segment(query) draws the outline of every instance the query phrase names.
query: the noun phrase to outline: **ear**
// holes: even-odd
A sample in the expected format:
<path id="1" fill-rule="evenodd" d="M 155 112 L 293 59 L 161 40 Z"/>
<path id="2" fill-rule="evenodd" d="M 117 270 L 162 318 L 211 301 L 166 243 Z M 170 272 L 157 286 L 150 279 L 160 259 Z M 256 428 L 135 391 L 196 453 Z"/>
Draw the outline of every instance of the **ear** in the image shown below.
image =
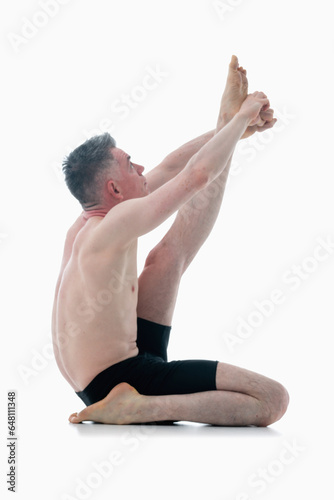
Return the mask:
<path id="1" fill-rule="evenodd" d="M 108 192 L 112 197 L 118 201 L 122 201 L 123 200 L 123 196 L 120 188 L 116 181 L 112 180 L 109 180 L 107 184 L 107 188 Z"/>

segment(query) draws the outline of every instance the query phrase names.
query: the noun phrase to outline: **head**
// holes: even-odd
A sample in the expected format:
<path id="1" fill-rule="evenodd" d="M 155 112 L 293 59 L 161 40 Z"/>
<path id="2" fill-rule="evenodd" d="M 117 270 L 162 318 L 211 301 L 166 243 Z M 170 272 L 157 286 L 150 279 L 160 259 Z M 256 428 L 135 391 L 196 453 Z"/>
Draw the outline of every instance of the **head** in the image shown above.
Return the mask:
<path id="1" fill-rule="evenodd" d="M 65 175 L 65 181 L 70 191 L 78 200 L 84 209 L 95 208 L 110 208 L 119 203 L 128 199 L 141 197 L 148 194 L 146 179 L 143 175 L 144 167 L 131 162 L 130 156 L 116 146 L 116 142 L 108 132 L 91 138 L 71 152 L 63 162 L 63 171 Z"/>

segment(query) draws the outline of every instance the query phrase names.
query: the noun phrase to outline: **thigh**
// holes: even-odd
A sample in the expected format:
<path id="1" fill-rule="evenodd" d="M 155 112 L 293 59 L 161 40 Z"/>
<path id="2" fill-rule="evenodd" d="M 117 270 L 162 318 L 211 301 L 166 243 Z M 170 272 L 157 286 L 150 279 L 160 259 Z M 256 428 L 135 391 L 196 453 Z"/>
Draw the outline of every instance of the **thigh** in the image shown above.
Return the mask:
<path id="1" fill-rule="evenodd" d="M 149 396 L 160 395 L 184 394 L 210 391 L 216 389 L 216 372 L 218 361 L 198 360 L 190 360 L 174 361 L 168 362 L 161 358 L 148 352 L 145 352 L 132 358 L 130 358 L 109 367 L 95 377 L 84 390 L 76 393 L 87 406 L 102 400 L 117 385 L 123 382 L 127 383 L 136 389 L 140 394 Z"/>
<path id="2" fill-rule="evenodd" d="M 265 400 L 269 402 L 285 397 L 286 391 L 282 385 L 274 380 L 265 376 L 249 370 L 225 363 L 219 362 L 217 367 L 216 380 L 217 391 L 228 391 L 237 392 L 248 395 L 260 400 Z"/>
<path id="3" fill-rule="evenodd" d="M 183 266 L 182 257 L 175 246 L 160 242 L 150 253 L 147 258 L 144 269 L 139 278 L 138 289 L 138 293 L 137 316 L 144 319 L 160 324 L 169 326 L 171 325 L 181 278 L 183 273 Z"/>
<path id="4" fill-rule="evenodd" d="M 168 357 L 167 352 L 171 328 L 171 327 L 155 323 L 141 318 L 137 318 L 137 346 L 139 350 L 139 354 L 143 354 L 147 353 L 167 361 Z"/>
<path id="5" fill-rule="evenodd" d="M 128 382 L 141 394 L 149 396 L 184 394 L 191 394 L 216 390 L 216 373 L 218 361 L 204 360 L 197 359 L 166 362 L 160 358 L 148 356 L 140 368 L 139 373 L 133 375 L 133 379 Z"/>

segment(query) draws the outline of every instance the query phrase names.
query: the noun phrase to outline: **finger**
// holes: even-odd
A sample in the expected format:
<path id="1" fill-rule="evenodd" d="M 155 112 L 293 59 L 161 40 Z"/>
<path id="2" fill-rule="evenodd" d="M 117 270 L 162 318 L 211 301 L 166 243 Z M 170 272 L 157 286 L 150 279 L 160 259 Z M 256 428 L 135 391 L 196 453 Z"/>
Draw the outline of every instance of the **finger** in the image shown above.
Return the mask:
<path id="1" fill-rule="evenodd" d="M 260 116 L 262 120 L 267 121 L 271 121 L 273 119 L 274 111 L 272 109 L 264 110 L 262 109 L 260 112 Z"/>
<path id="2" fill-rule="evenodd" d="M 259 127 L 262 127 L 265 123 L 266 122 L 259 117 L 256 122 L 255 125 Z"/>
<path id="3" fill-rule="evenodd" d="M 260 113 L 260 117 L 266 122 L 270 122 L 274 117 L 274 113 L 268 110 L 269 111 L 264 111 L 261 109 Z"/>
<path id="4" fill-rule="evenodd" d="M 267 97 L 264 93 L 259 91 L 255 91 L 253 94 L 253 96 L 258 98 L 261 99 L 267 99 Z"/>
<path id="5" fill-rule="evenodd" d="M 231 69 L 232 69 L 236 70 L 238 67 L 238 60 L 237 56 L 233 55 L 232 54 L 231 60 L 229 65 Z"/>
<path id="6" fill-rule="evenodd" d="M 257 96 L 257 99 L 259 103 L 263 103 L 262 104 L 261 110 L 266 111 L 270 106 L 270 102 L 268 98 L 266 97 L 261 97 Z"/>
<path id="7" fill-rule="evenodd" d="M 269 109 L 270 105 L 270 103 L 268 99 L 268 103 L 264 105 L 262 109 L 263 111 L 267 111 Z"/>
<path id="8" fill-rule="evenodd" d="M 261 110 L 261 113 L 263 113 L 269 116 L 269 115 L 273 115 L 274 114 L 274 110 L 272 108 L 268 108 L 268 109 Z"/>
<path id="9" fill-rule="evenodd" d="M 259 132 L 262 132 L 271 128 L 276 124 L 277 120 L 276 118 L 269 122 L 265 122 L 263 126 L 257 128 L 258 133 Z"/>

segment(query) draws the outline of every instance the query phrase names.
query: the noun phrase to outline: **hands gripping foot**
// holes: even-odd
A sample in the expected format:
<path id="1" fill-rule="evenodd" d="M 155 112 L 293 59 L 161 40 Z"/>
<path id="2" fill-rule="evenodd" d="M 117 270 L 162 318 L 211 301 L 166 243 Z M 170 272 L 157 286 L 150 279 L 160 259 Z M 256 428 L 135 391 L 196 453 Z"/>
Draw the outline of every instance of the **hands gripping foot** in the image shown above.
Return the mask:
<path id="1" fill-rule="evenodd" d="M 231 60 L 229 67 L 226 85 L 221 101 L 220 111 L 217 126 L 217 130 L 219 130 L 219 123 L 225 124 L 224 118 L 231 119 L 240 109 L 243 103 L 246 99 L 248 95 L 248 86 L 247 71 L 241 66 L 239 66 L 238 58 L 233 54 Z M 261 132 L 273 127 L 277 120 L 273 118 L 274 111 L 270 108 L 270 104 L 268 100 L 268 104 L 263 107 L 260 111 L 255 122 L 251 123 L 241 138 L 246 138 L 252 135 L 256 132 Z"/>

